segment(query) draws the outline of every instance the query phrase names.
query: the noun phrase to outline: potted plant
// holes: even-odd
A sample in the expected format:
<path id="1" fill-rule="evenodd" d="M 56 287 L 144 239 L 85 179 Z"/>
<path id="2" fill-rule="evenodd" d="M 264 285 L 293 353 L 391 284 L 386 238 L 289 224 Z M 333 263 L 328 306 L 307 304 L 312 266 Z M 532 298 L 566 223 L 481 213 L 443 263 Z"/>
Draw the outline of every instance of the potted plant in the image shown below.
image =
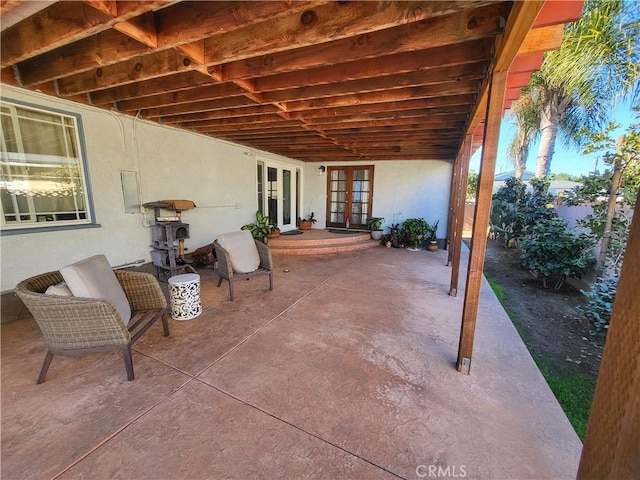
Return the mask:
<path id="1" fill-rule="evenodd" d="M 314 216 L 314 212 L 312 212 L 304 219 L 298 219 L 298 228 L 301 230 L 310 230 L 312 226 L 312 224 L 316 224 L 316 220 Z"/>
<path id="2" fill-rule="evenodd" d="M 254 238 L 259 240 L 266 244 L 267 244 L 269 238 L 274 238 L 273 235 L 276 231 L 279 237 L 279 227 L 274 223 L 272 223 L 270 218 L 259 211 L 256 211 L 256 222 L 254 223 L 243 225 L 240 230 L 249 230 Z"/>
<path id="3" fill-rule="evenodd" d="M 399 223 L 395 223 L 391 225 L 390 232 L 390 238 L 389 240 L 394 248 L 399 248 L 401 247 L 400 240 L 400 236 L 401 230 L 400 225 Z"/>
<path id="4" fill-rule="evenodd" d="M 273 226 L 273 230 L 272 232 L 267 234 L 267 238 L 270 239 L 278 238 L 280 236 L 281 232 L 277 224 L 274 224 Z"/>
<path id="5" fill-rule="evenodd" d="M 371 232 L 371 238 L 378 241 L 382 238 L 383 234 L 382 225 L 384 218 L 380 217 L 368 217 L 367 220 L 367 226 Z"/>
<path id="6" fill-rule="evenodd" d="M 379 241 L 380 245 L 385 246 L 387 247 L 385 248 L 391 248 L 392 244 L 392 240 L 391 234 L 383 234 Z"/>
<path id="7" fill-rule="evenodd" d="M 408 245 L 407 249 L 414 251 L 420 251 L 420 246 L 426 235 L 429 227 L 429 224 L 422 218 L 409 218 L 404 221 L 402 225 L 401 236 L 407 246 Z"/>
<path id="8" fill-rule="evenodd" d="M 437 228 L 440 220 L 436 220 L 436 221 L 433 225 L 429 225 L 429 228 L 426 235 L 426 239 L 428 242 L 427 249 L 430 251 L 435 251 L 438 249 L 437 240 Z"/>

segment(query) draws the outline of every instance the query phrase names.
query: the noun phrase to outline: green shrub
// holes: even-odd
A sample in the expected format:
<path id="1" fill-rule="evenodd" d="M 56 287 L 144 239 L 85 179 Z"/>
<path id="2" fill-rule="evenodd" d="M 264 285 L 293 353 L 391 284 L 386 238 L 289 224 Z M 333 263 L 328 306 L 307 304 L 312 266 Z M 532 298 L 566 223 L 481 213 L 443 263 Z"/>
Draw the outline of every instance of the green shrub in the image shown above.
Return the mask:
<path id="1" fill-rule="evenodd" d="M 521 180 L 512 178 L 505 181 L 505 186 L 499 189 L 493 198 L 490 221 L 491 231 L 497 239 L 502 239 L 507 246 L 513 246 L 518 244 L 520 238 L 529 233 L 538 222 L 557 218 L 557 214 L 553 205 L 554 197 L 547 193 L 550 182 L 545 178 L 541 179 L 533 177 L 529 182 L 532 191 L 527 191 L 526 187 Z"/>
<path id="2" fill-rule="evenodd" d="M 618 275 L 615 274 L 599 278 L 589 291 L 582 291 L 587 300 L 586 306 L 580 309 L 581 313 L 589 320 L 591 326 L 590 335 L 605 336 L 608 329 L 618 284 Z"/>
<path id="3" fill-rule="evenodd" d="M 402 224 L 400 236 L 400 241 L 406 245 L 418 248 L 421 244 L 427 233 L 429 232 L 430 226 L 423 218 L 408 218 Z"/>
<path id="4" fill-rule="evenodd" d="M 541 275 L 545 288 L 547 278 L 551 276 L 558 276 L 559 278 L 555 286 L 556 290 L 560 288 L 567 277 L 581 277 L 595 260 L 590 251 L 594 245 L 593 237 L 584 233 L 579 234 L 567 228 L 566 223 L 558 217 L 538 222 L 533 228 L 531 232 L 520 244 L 522 252 L 520 259 L 521 265 L 536 275 Z"/>

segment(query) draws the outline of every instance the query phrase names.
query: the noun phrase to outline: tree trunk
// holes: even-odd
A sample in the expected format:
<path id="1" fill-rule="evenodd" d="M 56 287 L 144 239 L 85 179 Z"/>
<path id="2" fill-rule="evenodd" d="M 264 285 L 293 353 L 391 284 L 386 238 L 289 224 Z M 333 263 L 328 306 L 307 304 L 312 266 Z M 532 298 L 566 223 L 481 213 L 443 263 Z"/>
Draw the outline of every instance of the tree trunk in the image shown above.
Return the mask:
<path id="1" fill-rule="evenodd" d="M 540 130 L 541 134 L 538 152 L 536 170 L 535 176 L 539 178 L 549 175 L 557 134 L 559 122 L 558 105 L 558 96 L 553 92 L 549 92 L 546 100 L 541 111 L 541 117 Z"/>
<path id="2" fill-rule="evenodd" d="M 529 148 L 528 145 L 523 145 L 518 149 L 514 159 L 515 169 L 515 178 L 521 180 L 523 179 L 524 173 L 526 169 L 526 161 L 528 156 L 528 152 Z"/>
<path id="3" fill-rule="evenodd" d="M 596 265 L 597 276 L 601 277 L 605 275 L 604 267 L 606 260 L 608 248 L 611 240 L 611 232 L 617 201 L 617 193 L 621 185 L 622 167 L 620 157 L 621 147 L 625 140 L 625 136 L 621 135 L 618 140 L 618 155 L 615 160 L 613 166 L 613 174 L 611 188 L 608 201 L 606 218 L 601 245 L 600 253 Z"/>

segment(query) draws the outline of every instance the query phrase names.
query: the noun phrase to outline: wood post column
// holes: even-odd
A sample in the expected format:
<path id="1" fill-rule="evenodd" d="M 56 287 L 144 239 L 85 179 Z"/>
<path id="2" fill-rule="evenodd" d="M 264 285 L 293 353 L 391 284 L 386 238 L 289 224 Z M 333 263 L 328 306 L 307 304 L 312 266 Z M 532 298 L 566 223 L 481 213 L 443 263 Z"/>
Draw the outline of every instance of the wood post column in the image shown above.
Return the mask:
<path id="1" fill-rule="evenodd" d="M 453 165 L 451 186 L 450 191 L 450 196 L 448 217 L 447 224 L 447 244 L 446 246 L 448 250 L 447 266 L 451 264 L 453 256 L 451 248 L 455 240 L 455 232 L 456 210 L 458 201 L 457 196 L 459 189 L 461 154 L 459 152 Z"/>
<path id="2" fill-rule="evenodd" d="M 614 304 L 588 424 L 577 479 L 582 480 L 640 478 L 640 296 L 637 290 L 637 284 L 640 277 L 640 215 L 636 207 Z"/>
<path id="3" fill-rule="evenodd" d="M 472 233 L 473 240 L 470 253 L 459 346 L 457 364 L 458 371 L 469 374 L 470 370 L 481 286 L 487 239 L 487 228 L 489 220 L 493 188 L 493 183 L 496 161 L 508 70 L 504 69 L 500 71 L 494 71 L 491 79 L 488 97 L 484 134 L 484 138 L 477 196 Z"/>
<path id="4" fill-rule="evenodd" d="M 456 197 L 456 204 L 454 207 L 454 217 L 452 220 L 453 226 L 452 243 L 450 247 L 450 256 L 452 265 L 452 269 L 449 296 L 457 296 L 458 285 L 459 281 L 459 272 L 462 243 L 462 235 L 464 227 L 466 196 L 470 161 L 473 138 L 473 134 L 468 134 L 464 142 L 460 151 L 459 160 L 456 164 L 458 168 L 458 193 Z"/>

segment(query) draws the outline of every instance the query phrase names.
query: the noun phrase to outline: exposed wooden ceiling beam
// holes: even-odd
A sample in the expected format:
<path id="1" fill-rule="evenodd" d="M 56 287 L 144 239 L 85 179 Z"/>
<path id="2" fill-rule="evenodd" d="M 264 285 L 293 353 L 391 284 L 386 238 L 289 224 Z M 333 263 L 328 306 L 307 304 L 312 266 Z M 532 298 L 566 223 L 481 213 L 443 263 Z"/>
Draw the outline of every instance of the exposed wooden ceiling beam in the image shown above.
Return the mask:
<path id="1" fill-rule="evenodd" d="M 493 68 L 508 68 L 516 56 L 526 51 L 550 48 L 558 43 L 560 29 L 553 18 L 540 23 L 538 32 L 529 31 L 540 2 L 478 1 L 336 2 L 327 0 L 307 1 L 230 1 L 222 2 L 86 0 L 82 2 L 61 1 L 2 30 L 2 81 L 78 102 L 115 110 L 173 127 L 308 161 L 453 158 L 469 128 L 482 119 L 486 82 Z M 508 98 L 515 95 L 541 57 L 539 53 L 522 57 L 512 65 L 516 74 L 509 78 Z M 0 9 L 20 11 L 10 0 L 0 3 Z"/>
<path id="2" fill-rule="evenodd" d="M 115 102 L 161 94 L 174 91 L 191 90 L 201 86 L 208 86 L 219 83 L 208 75 L 204 75 L 196 70 L 191 71 L 182 72 L 170 77 L 163 77 L 135 83 L 119 87 L 92 92 L 90 93 L 91 103 L 97 105 L 113 104 Z"/>
<path id="3" fill-rule="evenodd" d="M 455 14 L 433 18 L 352 38 L 334 41 L 264 56 L 260 56 L 223 64 L 223 79 L 228 80 L 250 78 L 316 67 L 328 64 L 336 64 L 371 57 L 432 48 L 490 37 L 502 31 L 499 17 L 506 13 L 506 6 L 502 3 Z"/>
<path id="4" fill-rule="evenodd" d="M 36 85 L 62 77 L 74 72 L 85 72 L 143 54 L 152 52 L 153 48 L 143 44 L 117 31 L 110 29 L 80 40 L 72 44 L 61 47 L 20 63 L 17 67 L 23 86 L 28 87 Z"/>
<path id="5" fill-rule="evenodd" d="M 121 101 L 117 102 L 118 110 L 125 112 L 136 111 L 153 107 L 157 108 L 167 106 L 206 100 L 226 98 L 226 97 L 242 95 L 245 92 L 236 85 L 232 83 L 224 83 L 222 84 L 213 84 L 195 89 L 190 89 L 182 91 L 176 91 L 165 94 L 149 96 Z"/>
<path id="6" fill-rule="evenodd" d="M 166 1 L 117 1 L 118 16 L 111 16 L 103 10 L 99 10 L 85 2 L 75 1 L 60 1 L 43 10 L 2 32 L 0 50 L 0 67 L 17 63 L 26 59 L 43 53 L 109 29 L 116 23 L 125 21 L 170 3 Z"/>
<path id="7" fill-rule="evenodd" d="M 363 104 L 338 108 L 330 108 L 310 109 L 305 111 L 295 112 L 292 118 L 306 119 L 317 118 L 330 118 L 368 113 L 374 113 L 381 110 L 390 111 L 429 109 L 430 115 L 435 115 L 439 113 L 447 113 L 463 112 L 468 113 L 474 100 L 475 95 L 432 98 L 417 99 L 402 101 L 393 101 L 381 103 Z"/>
<path id="8" fill-rule="evenodd" d="M 285 74 L 270 75 L 253 79 L 255 91 L 272 92 L 273 98 L 278 101 L 275 90 L 285 90 L 295 88 L 302 90 L 320 85 L 364 79 L 373 80 L 382 76 L 423 71 L 445 67 L 480 62 L 486 63 L 491 54 L 492 43 L 490 39 L 482 39 L 476 42 L 467 42 L 462 45 L 448 45 L 423 51 L 413 51 L 381 56 L 375 59 L 367 58 L 344 63 L 324 65 L 300 71 L 289 72 Z"/>
<path id="9" fill-rule="evenodd" d="M 244 28 L 235 30 L 225 35 L 215 35 L 208 38 L 205 42 L 206 63 L 210 65 L 226 63 L 230 57 L 239 61 L 259 55 L 268 55 L 288 50 L 317 45 L 322 43 L 370 33 L 439 16 L 452 14 L 468 9 L 490 4 L 486 1 L 461 1 L 439 2 L 409 1 L 403 2 L 369 1 L 367 2 L 334 2 L 305 9 L 302 13 L 277 18 L 264 22 L 256 23 Z"/>

